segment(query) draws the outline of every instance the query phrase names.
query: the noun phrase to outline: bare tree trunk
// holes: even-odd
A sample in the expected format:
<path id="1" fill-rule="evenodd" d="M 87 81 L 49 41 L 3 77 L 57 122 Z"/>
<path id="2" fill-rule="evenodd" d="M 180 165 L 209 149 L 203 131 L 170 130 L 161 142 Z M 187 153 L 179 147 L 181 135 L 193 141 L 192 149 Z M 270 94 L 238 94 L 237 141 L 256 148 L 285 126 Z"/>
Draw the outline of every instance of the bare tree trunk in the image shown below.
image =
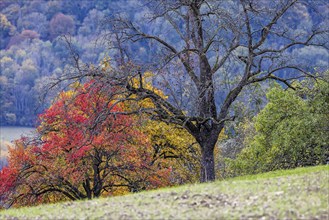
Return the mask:
<path id="1" fill-rule="evenodd" d="M 215 166 L 214 149 L 215 149 L 219 134 L 222 130 L 224 125 L 220 124 L 221 125 L 213 125 L 211 129 L 207 130 L 201 130 L 199 135 L 198 138 L 196 137 L 201 148 L 201 163 L 200 178 L 200 182 L 206 182 L 213 181 L 216 179 Z"/>
<path id="2" fill-rule="evenodd" d="M 201 163 L 201 169 L 200 182 L 205 182 L 214 181 L 215 179 L 215 170 L 214 151 L 214 146 L 212 146 L 208 143 L 205 143 L 205 144 L 202 148 L 201 154 L 202 152 Z"/>

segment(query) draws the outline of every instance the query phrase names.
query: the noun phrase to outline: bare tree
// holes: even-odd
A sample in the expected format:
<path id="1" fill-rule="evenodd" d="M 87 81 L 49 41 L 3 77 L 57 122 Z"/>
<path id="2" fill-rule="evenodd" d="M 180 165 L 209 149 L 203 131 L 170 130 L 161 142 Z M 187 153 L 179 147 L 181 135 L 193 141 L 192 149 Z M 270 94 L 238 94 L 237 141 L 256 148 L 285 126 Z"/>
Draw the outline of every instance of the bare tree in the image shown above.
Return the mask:
<path id="1" fill-rule="evenodd" d="M 237 0 L 233 1 L 203 0 L 161 0 L 150 2 L 144 5 L 148 11 L 141 23 L 130 20 L 127 16 L 119 15 L 108 20 L 113 45 L 119 50 L 119 62 L 121 66 L 116 71 L 121 73 L 111 77 L 125 88 L 124 97 L 120 95 L 118 101 L 151 99 L 154 104 L 155 108 L 151 109 L 141 109 L 137 112 L 147 111 L 156 119 L 182 126 L 195 137 L 201 148 L 202 156 L 201 183 L 215 180 L 214 150 L 219 134 L 223 129 L 226 121 L 233 120 L 235 116 L 231 108 L 233 103 L 241 93 L 246 86 L 268 80 L 278 81 L 288 87 L 293 88 L 292 82 L 303 77 L 313 77 L 311 64 L 302 63 L 293 51 L 305 47 L 318 47 L 328 51 L 328 30 L 325 24 L 328 20 L 325 16 L 325 12 L 317 11 L 308 1 L 290 0 Z M 169 99 L 165 99 L 143 85 L 141 79 L 138 86 L 133 79 L 142 78 L 142 72 L 151 69 L 160 76 L 167 76 L 172 79 L 170 89 L 168 89 Z M 140 42 L 149 44 L 150 52 L 156 61 L 152 65 L 133 67 L 134 56 L 125 50 L 127 46 Z M 189 89 L 174 85 L 178 66 L 180 70 L 179 78 L 189 85 Z M 195 111 L 189 109 L 179 101 L 183 93 L 187 101 L 192 102 L 195 107 Z M 106 82 L 105 78 L 110 74 L 95 73 L 86 75 L 93 75 Z M 219 93 L 220 85 L 229 78 L 230 86 L 226 85 L 224 92 Z M 308 18 L 305 13 L 317 20 L 306 24 Z M 166 25 L 157 30 L 151 29 L 159 24 Z M 328 3 L 319 1 L 324 8 L 328 8 Z M 216 101 L 220 93 L 222 102 Z"/>

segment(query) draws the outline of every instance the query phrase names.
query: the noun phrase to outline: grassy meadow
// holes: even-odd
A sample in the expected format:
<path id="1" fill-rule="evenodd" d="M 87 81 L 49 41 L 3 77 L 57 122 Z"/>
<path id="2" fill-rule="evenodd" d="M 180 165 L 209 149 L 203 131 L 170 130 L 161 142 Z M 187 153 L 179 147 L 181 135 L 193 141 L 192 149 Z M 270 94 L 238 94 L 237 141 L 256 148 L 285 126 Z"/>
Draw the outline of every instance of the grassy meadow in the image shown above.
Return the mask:
<path id="1" fill-rule="evenodd" d="M 115 197 L 96 199 L 87 201 L 69 202 L 16 209 L 9 209 L 0 212 L 0 219 L 324 219 L 329 219 L 329 165 L 265 173 L 257 175 L 245 176 L 211 183 L 188 185 L 162 189 Z"/>

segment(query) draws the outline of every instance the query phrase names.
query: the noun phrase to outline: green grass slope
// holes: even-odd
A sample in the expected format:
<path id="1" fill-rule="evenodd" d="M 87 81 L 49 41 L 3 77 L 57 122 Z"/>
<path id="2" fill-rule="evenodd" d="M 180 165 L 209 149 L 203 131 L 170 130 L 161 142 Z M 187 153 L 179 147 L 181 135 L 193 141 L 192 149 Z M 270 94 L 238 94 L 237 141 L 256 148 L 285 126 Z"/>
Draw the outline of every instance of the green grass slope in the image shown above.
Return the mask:
<path id="1" fill-rule="evenodd" d="M 116 197 L 98 199 L 87 201 L 71 202 L 16 209 L 11 209 L 0 212 L 0 219 L 329 219 L 329 166 L 322 166 L 296 169 L 292 170 L 272 172 L 258 175 L 241 177 L 212 183 L 189 185 L 179 187 L 163 189 Z"/>

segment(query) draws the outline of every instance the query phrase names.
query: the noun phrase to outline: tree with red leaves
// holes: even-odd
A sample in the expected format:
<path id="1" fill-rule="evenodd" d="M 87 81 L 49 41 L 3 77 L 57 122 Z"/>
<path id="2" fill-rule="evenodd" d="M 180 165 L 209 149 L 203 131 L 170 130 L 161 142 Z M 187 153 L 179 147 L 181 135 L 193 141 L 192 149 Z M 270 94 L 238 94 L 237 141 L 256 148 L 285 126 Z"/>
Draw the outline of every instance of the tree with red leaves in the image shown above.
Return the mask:
<path id="1" fill-rule="evenodd" d="M 15 149 L 10 149 L 9 166 L 1 171 L 0 178 L 0 193 L 4 204 L 11 205 L 28 205 L 66 200 L 91 199 L 102 195 L 121 194 L 159 187 L 169 184 L 170 168 L 156 165 L 152 161 L 152 148 L 147 138 L 139 129 L 135 129 L 136 121 L 130 115 L 115 114 L 122 111 L 122 106 L 118 105 L 114 107 L 109 95 L 112 91 L 105 91 L 93 81 L 82 86 L 78 85 L 74 90 L 61 93 L 59 97 L 47 111 L 40 116 L 41 123 L 38 129 L 39 137 L 32 140 L 22 139 L 16 142 Z"/>

